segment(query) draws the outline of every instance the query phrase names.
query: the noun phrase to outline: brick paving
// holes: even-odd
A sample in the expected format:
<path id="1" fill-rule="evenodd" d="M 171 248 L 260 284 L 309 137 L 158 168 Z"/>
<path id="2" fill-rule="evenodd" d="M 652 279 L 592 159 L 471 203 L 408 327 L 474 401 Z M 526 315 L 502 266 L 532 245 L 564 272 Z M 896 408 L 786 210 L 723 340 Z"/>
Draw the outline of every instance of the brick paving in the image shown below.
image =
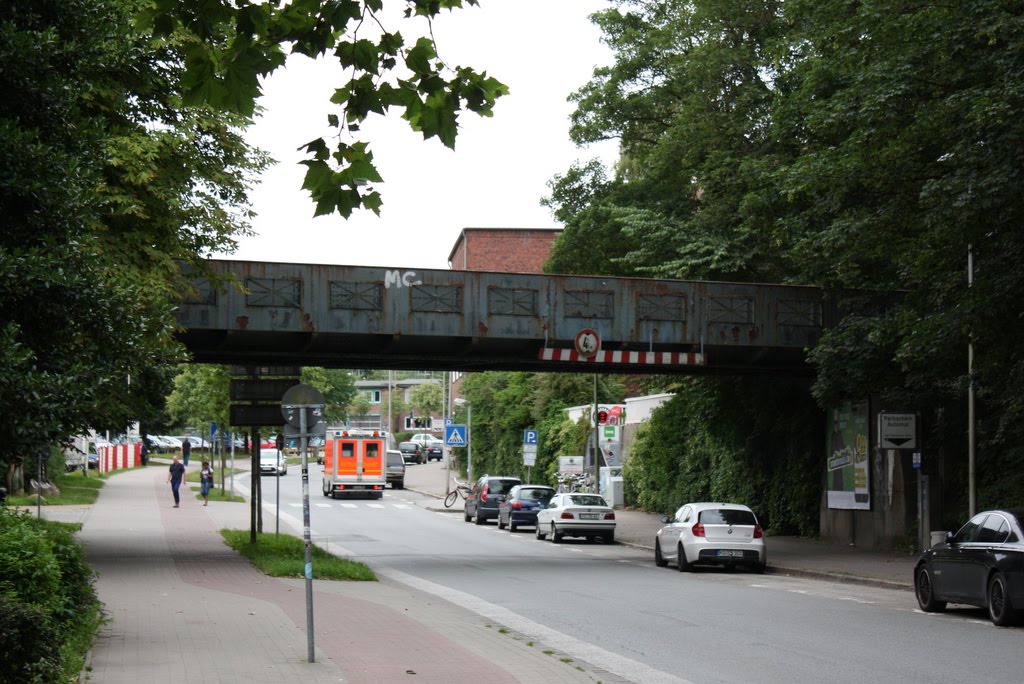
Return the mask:
<path id="1" fill-rule="evenodd" d="M 87 664 L 87 681 L 100 684 L 171 683 L 276 683 L 284 681 L 362 683 L 412 681 L 427 683 L 475 681 L 483 671 L 488 682 L 610 682 L 616 678 L 562 662 L 539 644 L 531 645 L 471 612 L 386 578 L 379 582 L 314 582 L 315 663 L 307 662 L 305 581 L 266 577 L 223 543 L 218 530 L 224 527 L 248 529 L 248 506 L 214 501 L 207 507 L 183 490 L 180 508 L 173 508 L 165 469 L 157 466 L 122 473 L 108 480 L 97 503 L 84 513 L 83 539 L 89 561 L 98 572 L 97 590 L 108 615 Z"/>

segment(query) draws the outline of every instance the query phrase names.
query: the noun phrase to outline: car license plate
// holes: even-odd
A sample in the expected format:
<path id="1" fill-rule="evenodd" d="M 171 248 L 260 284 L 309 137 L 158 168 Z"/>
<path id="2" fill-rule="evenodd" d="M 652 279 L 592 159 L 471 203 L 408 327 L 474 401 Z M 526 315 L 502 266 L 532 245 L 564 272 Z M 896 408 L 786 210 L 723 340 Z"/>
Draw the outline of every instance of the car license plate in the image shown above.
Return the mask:
<path id="1" fill-rule="evenodd" d="M 595 513 L 583 513 L 579 515 L 580 519 L 589 520 L 596 520 L 600 519 L 600 515 Z"/>
<path id="2" fill-rule="evenodd" d="M 743 552 L 739 550 L 719 550 L 716 554 L 720 557 L 743 557 Z"/>

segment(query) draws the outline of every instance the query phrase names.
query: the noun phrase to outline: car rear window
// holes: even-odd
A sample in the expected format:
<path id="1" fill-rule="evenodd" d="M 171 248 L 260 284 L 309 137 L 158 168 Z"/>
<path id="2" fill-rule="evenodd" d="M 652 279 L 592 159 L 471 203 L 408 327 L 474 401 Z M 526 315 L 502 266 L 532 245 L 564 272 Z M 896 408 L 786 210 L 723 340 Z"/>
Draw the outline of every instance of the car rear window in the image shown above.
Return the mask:
<path id="1" fill-rule="evenodd" d="M 518 495 L 520 499 L 536 501 L 541 500 L 549 500 L 554 494 L 554 490 L 550 488 L 538 487 L 536 488 L 525 488 L 520 490 Z"/>
<path id="2" fill-rule="evenodd" d="M 756 519 L 753 513 L 749 511 L 732 509 L 710 509 L 699 512 L 698 521 L 705 524 L 748 525 L 752 526 L 756 524 Z"/>
<path id="3" fill-rule="evenodd" d="M 513 487 L 521 483 L 519 480 L 509 479 L 492 479 L 487 482 L 489 493 L 497 495 L 506 494 Z"/>
<path id="4" fill-rule="evenodd" d="M 586 506 L 607 506 L 606 501 L 601 496 L 593 495 L 574 495 L 569 498 L 573 505 Z"/>
<path id="5" fill-rule="evenodd" d="M 387 466 L 400 465 L 404 465 L 404 459 L 401 453 L 387 453 Z"/>

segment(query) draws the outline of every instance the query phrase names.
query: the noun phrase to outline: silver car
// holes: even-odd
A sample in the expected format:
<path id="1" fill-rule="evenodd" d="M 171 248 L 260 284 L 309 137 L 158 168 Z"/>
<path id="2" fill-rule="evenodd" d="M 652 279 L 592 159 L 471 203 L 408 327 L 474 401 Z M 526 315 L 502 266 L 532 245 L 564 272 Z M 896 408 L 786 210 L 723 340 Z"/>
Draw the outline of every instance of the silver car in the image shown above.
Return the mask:
<path id="1" fill-rule="evenodd" d="M 287 466 L 286 455 L 275 448 L 263 448 L 260 452 L 260 475 L 267 474 L 281 476 L 287 474 Z"/>
<path id="2" fill-rule="evenodd" d="M 584 493 L 566 493 L 555 495 L 544 509 L 538 510 L 535 535 L 537 539 L 542 540 L 550 534 L 551 541 L 557 543 L 562 541 L 563 537 L 584 537 L 589 541 L 599 538 L 609 544 L 614 542 L 616 521 L 614 512 L 601 495 Z"/>
<path id="3" fill-rule="evenodd" d="M 674 561 L 681 572 L 691 570 L 694 564 L 715 564 L 729 567 L 742 566 L 757 572 L 764 572 L 767 560 L 767 553 L 763 531 L 751 509 L 741 504 L 702 502 L 686 504 L 679 508 L 671 519 L 666 516 L 661 519 L 665 525 L 656 532 L 655 549 L 655 564 L 659 567 L 664 567 Z"/>

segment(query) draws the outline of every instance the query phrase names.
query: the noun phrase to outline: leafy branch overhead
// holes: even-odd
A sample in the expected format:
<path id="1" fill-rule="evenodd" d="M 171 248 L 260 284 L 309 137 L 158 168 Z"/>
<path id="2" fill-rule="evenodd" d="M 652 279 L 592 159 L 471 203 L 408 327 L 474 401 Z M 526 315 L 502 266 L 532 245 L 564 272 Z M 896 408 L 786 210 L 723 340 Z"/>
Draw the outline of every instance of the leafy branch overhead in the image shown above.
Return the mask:
<path id="1" fill-rule="evenodd" d="M 184 35 L 184 104 L 194 106 L 207 106 L 251 118 L 260 95 L 260 80 L 282 67 L 291 53 L 315 58 L 332 56 L 345 69 L 348 80 L 335 90 L 330 102 L 341 107 L 341 113 L 328 116 L 328 124 L 339 132 L 333 150 L 322 137 L 304 145 L 310 157 L 302 162 L 307 168 L 303 186 L 316 202 L 316 216 L 336 212 L 347 218 L 357 207 L 379 212 L 382 199 L 371 183 L 382 182 L 367 142 L 350 139 L 371 114 L 386 115 L 393 107 L 402 110 L 402 118 L 425 139 L 437 137 L 446 147 L 454 148 L 460 114 L 465 110 L 490 117 L 497 98 L 508 93 L 508 87 L 485 73 L 465 67 L 450 67 L 438 57 L 432 38 L 420 37 L 410 46 L 400 32 L 387 30 L 382 19 L 384 0 L 298 0 L 290 3 L 272 2 L 184 0 L 159 0 L 139 16 L 140 27 L 165 37 Z M 425 20 L 428 25 L 443 11 L 478 4 L 476 0 L 408 0 L 404 18 Z"/>

